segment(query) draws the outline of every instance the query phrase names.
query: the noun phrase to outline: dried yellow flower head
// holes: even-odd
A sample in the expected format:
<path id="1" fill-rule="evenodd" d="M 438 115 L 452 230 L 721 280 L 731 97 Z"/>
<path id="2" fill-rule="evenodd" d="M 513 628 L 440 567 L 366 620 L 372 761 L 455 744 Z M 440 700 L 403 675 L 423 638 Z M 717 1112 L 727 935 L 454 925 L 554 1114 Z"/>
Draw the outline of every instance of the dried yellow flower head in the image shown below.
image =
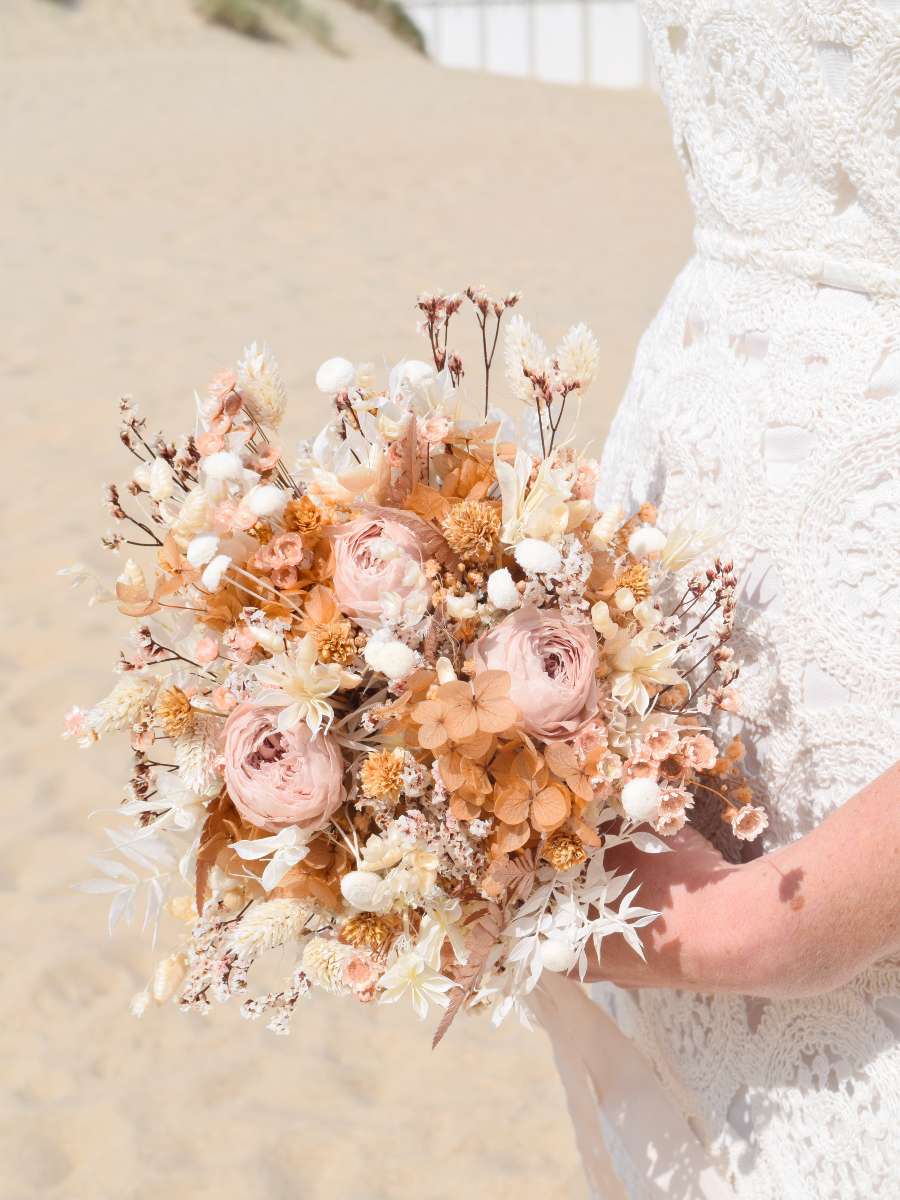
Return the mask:
<path id="1" fill-rule="evenodd" d="M 179 688 L 174 686 L 159 693 L 154 708 L 155 718 L 166 736 L 176 738 L 183 736 L 188 730 L 194 719 L 194 715 L 188 696 Z"/>
<path id="2" fill-rule="evenodd" d="M 587 857 L 583 843 L 575 834 L 559 831 L 550 836 L 545 843 L 541 852 L 541 857 L 551 865 L 556 871 L 566 871 L 584 862 Z"/>
<path id="3" fill-rule="evenodd" d="M 360 913 L 346 921 L 340 929 L 339 937 L 342 942 L 355 948 L 366 948 L 378 955 L 387 949 L 393 939 L 395 931 L 390 921 L 384 917 L 373 913 Z"/>
<path id="4" fill-rule="evenodd" d="M 336 663 L 346 667 L 355 658 L 357 650 L 352 624 L 345 620 L 337 620 L 315 628 L 314 633 L 319 658 L 322 663 Z"/>
<path id="5" fill-rule="evenodd" d="M 657 518 L 657 510 L 656 506 L 646 501 L 640 508 L 638 514 L 642 523 L 655 525 Z"/>
<path id="6" fill-rule="evenodd" d="M 616 589 L 625 588 L 631 591 L 637 603 L 646 599 L 650 593 L 649 570 L 642 564 L 635 564 L 625 569 L 615 580 Z"/>
<path id="7" fill-rule="evenodd" d="M 249 531 L 251 537 L 255 538 L 260 545 L 266 545 L 271 541 L 273 534 L 271 526 L 264 522 L 259 521 Z"/>
<path id="8" fill-rule="evenodd" d="M 323 523 L 322 513 L 318 506 L 306 495 L 289 501 L 284 510 L 283 517 L 286 531 L 309 535 L 318 532 Z"/>
<path id="9" fill-rule="evenodd" d="M 467 562 L 481 563 L 486 561 L 491 553 L 500 530 L 500 513 L 496 505 L 483 501 L 463 501 L 452 508 L 443 521 L 445 539 L 452 550 Z"/>
<path id="10" fill-rule="evenodd" d="M 402 753 L 385 750 L 369 753 L 360 769 L 360 785 L 365 796 L 372 799 L 397 796 L 402 788 L 402 778 L 404 767 L 404 759 Z"/>

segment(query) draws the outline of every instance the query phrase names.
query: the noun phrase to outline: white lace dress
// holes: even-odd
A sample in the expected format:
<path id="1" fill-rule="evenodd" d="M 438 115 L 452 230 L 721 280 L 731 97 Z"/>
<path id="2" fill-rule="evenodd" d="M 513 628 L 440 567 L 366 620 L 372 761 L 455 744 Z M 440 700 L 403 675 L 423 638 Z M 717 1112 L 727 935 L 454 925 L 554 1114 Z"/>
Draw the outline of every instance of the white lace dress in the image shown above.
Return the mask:
<path id="1" fill-rule="evenodd" d="M 724 529 L 743 584 L 743 696 L 756 785 L 770 812 L 769 847 L 801 837 L 900 755 L 900 0 L 645 0 L 642 6 L 697 219 L 696 250 L 641 344 L 631 385 L 613 426 L 604 457 L 606 499 L 628 506 L 652 497 L 666 514 L 697 511 Z M 900 1196 L 900 963 L 880 963 L 837 992 L 789 1003 L 655 991 L 601 997 L 623 1031 L 648 1054 L 653 1071 L 645 1069 L 602 1012 L 556 985 L 546 1013 L 596 1196 L 744 1197 L 756 1200 L 844 1200 Z M 618 1190 L 601 1147 L 604 1134 L 624 1190 Z"/>

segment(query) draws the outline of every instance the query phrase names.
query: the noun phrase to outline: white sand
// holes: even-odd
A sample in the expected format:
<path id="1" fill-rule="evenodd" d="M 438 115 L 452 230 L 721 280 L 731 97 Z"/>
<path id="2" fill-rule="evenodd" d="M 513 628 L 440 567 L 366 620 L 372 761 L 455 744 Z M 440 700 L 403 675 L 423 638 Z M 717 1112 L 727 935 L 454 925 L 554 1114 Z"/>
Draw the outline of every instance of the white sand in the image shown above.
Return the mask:
<path id="1" fill-rule="evenodd" d="M 561 1093 L 543 1037 L 463 1020 L 437 1054 L 404 1012 L 313 1001 L 301 1012 L 292 1040 L 277 1039 L 221 1008 L 206 1023 L 166 1009 L 134 1022 L 126 1008 L 156 959 L 148 944 L 128 934 L 107 940 L 103 902 L 72 892 L 100 838 L 87 814 L 117 801 L 126 756 L 110 748 L 85 753 L 59 741 L 60 714 L 105 692 L 124 620 L 67 592 L 54 570 L 79 558 L 114 572 L 95 535 L 107 524 L 99 504 L 101 485 L 126 470 L 116 437 L 115 398 L 130 390 L 153 418 L 173 429 L 187 420 L 191 394 L 254 337 L 267 339 L 277 351 L 293 397 L 292 434 L 316 429 L 324 412 L 310 385 L 316 363 L 334 353 L 378 361 L 421 353 L 412 302 L 419 288 L 480 282 L 525 292 L 524 309 L 553 337 L 571 320 L 587 319 L 602 338 L 608 371 L 586 413 L 585 432 L 601 436 L 626 379 L 637 338 L 688 251 L 687 211 L 660 104 L 649 94 L 611 94 L 442 72 L 399 46 L 357 13 L 329 4 L 349 58 L 335 59 L 312 47 L 259 45 L 199 25 L 182 0 L 87 0 L 77 14 L 44 0 L 3 0 L 0 29 L 2 291 L 0 369 L 6 425 L 3 751 L 6 819 L 3 831 L 0 1020 L 0 1194 L 4 1200 L 205 1200 L 227 1195 L 263 1200 L 581 1197 L 585 1194 Z"/>

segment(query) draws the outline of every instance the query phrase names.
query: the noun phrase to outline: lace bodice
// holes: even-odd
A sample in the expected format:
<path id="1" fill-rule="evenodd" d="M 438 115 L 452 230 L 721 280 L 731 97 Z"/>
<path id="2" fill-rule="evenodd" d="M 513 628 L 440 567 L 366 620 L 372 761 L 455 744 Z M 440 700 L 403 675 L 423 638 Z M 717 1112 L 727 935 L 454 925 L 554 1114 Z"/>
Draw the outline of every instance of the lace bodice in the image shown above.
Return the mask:
<path id="1" fill-rule="evenodd" d="M 662 521 L 687 513 L 718 526 L 743 582 L 738 649 L 746 665 L 741 681 L 754 790 L 770 812 L 769 846 L 799 837 L 889 766 L 900 750 L 900 118 L 900 2 L 852 0 L 644 0 L 643 9 L 697 218 L 696 251 L 641 343 L 631 383 L 607 442 L 602 472 L 607 500 L 630 507 L 648 497 L 659 502 Z M 695 1173 L 670 1169 L 664 1191 L 659 1181 L 667 1157 L 650 1127 L 631 1142 L 648 1147 L 646 1158 L 611 1140 L 630 1197 L 738 1196 L 755 1200 L 848 1200 L 900 1194 L 900 963 L 883 963 L 835 993 L 787 1004 L 666 992 L 604 995 L 619 1024 L 647 1053 L 666 1093 L 714 1164 L 724 1191 L 700 1189 Z M 603 1090 L 603 1063 L 587 1050 L 576 1070 L 570 1050 L 566 1076 L 585 1147 L 602 1136 L 597 1107 L 584 1088 Z M 624 1120 L 641 1123 L 641 1102 Z"/>
<path id="2" fill-rule="evenodd" d="M 678 152 L 696 213 L 698 243 L 763 256 L 786 252 L 809 271 L 834 272 L 836 283 L 854 269 L 868 288 L 877 287 L 886 272 L 892 290 L 900 261 L 900 0 L 746 0 L 729 4 L 698 0 L 646 0 L 643 9 Z"/>

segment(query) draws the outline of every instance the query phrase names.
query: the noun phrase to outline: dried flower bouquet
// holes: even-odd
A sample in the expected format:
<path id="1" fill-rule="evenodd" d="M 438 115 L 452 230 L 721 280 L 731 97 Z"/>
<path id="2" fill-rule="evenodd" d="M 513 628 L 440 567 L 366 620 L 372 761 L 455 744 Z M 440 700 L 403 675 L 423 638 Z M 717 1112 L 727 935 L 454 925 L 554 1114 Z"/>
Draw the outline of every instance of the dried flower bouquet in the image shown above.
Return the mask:
<path id="1" fill-rule="evenodd" d="M 737 837 L 753 838 L 766 822 L 740 778 L 738 741 L 719 752 L 706 724 L 714 706 L 735 710 L 737 669 L 729 646 L 736 580 L 720 559 L 697 575 L 686 570 L 707 545 L 683 526 L 663 532 L 649 503 L 633 514 L 595 504 L 600 466 L 563 441 L 563 425 L 599 369 L 597 344 L 585 326 L 573 327 L 553 354 L 513 309 L 519 298 L 470 289 L 463 295 L 426 295 L 417 302 L 433 362 L 402 361 L 379 387 L 370 368 L 334 358 L 319 368 L 316 385 L 333 399 L 334 417 L 290 467 L 274 438 L 288 402 L 274 357 L 254 344 L 197 399 L 195 432 L 172 443 L 152 434 L 129 401 L 123 402 L 121 440 L 136 462 L 128 487 L 107 489 L 116 528 L 103 539 L 114 552 L 140 547 L 150 562 L 128 557 L 110 598 L 135 624 L 118 661 L 119 681 L 105 700 L 68 715 L 67 732 L 86 746 L 115 731 L 131 738 L 134 770 L 88 891 L 111 894 L 110 927 L 139 913 L 154 933 L 164 908 L 187 929 L 134 1004 L 135 1012 L 171 1000 L 198 1012 L 240 993 L 244 1012 L 285 1033 L 298 1000 L 314 988 L 366 1002 L 408 1000 L 421 1017 L 440 1009 L 439 1039 L 460 1008 L 489 1008 L 498 1022 L 514 1008 L 527 1020 L 528 996 L 544 970 L 582 973 L 607 936 L 620 935 L 641 954 L 639 930 L 657 915 L 635 904 L 640 879 L 611 870 L 607 852 L 627 842 L 651 854 L 682 827 L 699 788 L 718 798 Z M 482 336 L 484 379 L 477 420 L 464 415 L 463 363 L 450 347 L 450 323 L 463 306 L 472 308 Z M 281 947 L 294 955 L 283 991 L 248 998 L 248 972 L 258 956 Z M 503 325 L 507 391 L 523 408 L 523 430 L 492 403 L 490 374 Z"/>

